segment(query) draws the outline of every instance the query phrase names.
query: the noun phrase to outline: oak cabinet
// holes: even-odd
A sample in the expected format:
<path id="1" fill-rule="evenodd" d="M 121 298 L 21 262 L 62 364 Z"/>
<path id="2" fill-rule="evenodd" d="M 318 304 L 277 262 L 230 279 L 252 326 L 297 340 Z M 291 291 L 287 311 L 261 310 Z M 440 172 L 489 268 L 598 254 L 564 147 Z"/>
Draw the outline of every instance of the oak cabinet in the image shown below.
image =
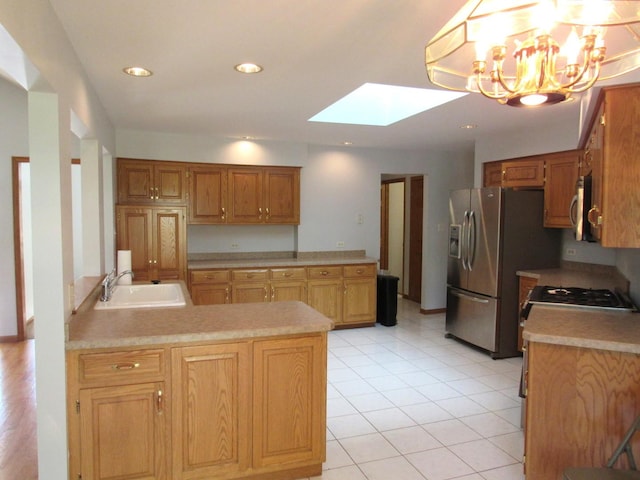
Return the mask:
<path id="1" fill-rule="evenodd" d="M 640 115 L 640 85 L 606 88 L 602 89 L 597 112 L 594 116 L 590 135 L 585 154 L 591 164 L 592 186 L 592 203 L 588 218 L 593 234 L 603 247 L 626 248 L 640 248 L 640 187 L 640 164 L 636 156 L 640 150 L 640 125 L 637 120 Z"/>
<path id="2" fill-rule="evenodd" d="M 377 286 L 375 265 L 352 265 L 343 267 L 344 287 L 344 297 L 342 321 L 344 324 L 363 323 L 371 322 L 376 316 L 376 310 L 377 304 L 376 300 Z"/>
<path id="3" fill-rule="evenodd" d="M 171 478 L 169 471 L 169 421 L 168 400 L 170 396 L 165 380 L 165 358 L 163 349 L 102 352 L 98 353 L 73 351 L 67 354 L 67 369 L 69 440 L 69 472 L 72 479 L 81 478 L 93 480 L 121 479 L 142 480 L 167 480 Z"/>
<path id="4" fill-rule="evenodd" d="M 227 171 L 226 167 L 218 165 L 211 165 L 205 166 L 190 166 L 187 173 L 189 181 L 189 203 L 188 222 L 191 224 L 218 224 L 227 222 L 227 215 L 226 217 L 228 199 L 227 186 Z"/>
<path id="5" fill-rule="evenodd" d="M 269 469 L 281 465 L 321 465 L 325 458 L 326 432 L 326 334 L 304 337 L 255 341 L 253 357 L 253 443 L 253 466 L 257 469 Z"/>
<path id="6" fill-rule="evenodd" d="M 232 303 L 247 303 L 266 302 L 270 301 L 269 290 L 268 273 L 267 269 L 241 269 L 232 271 Z"/>
<path id="7" fill-rule="evenodd" d="M 295 167 L 228 167 L 229 210 L 227 222 L 237 224 L 258 224 L 262 223 L 285 224 L 299 224 L 300 214 L 299 185 L 299 168 Z"/>
<path id="8" fill-rule="evenodd" d="M 215 345 L 190 346 L 172 349 L 172 380 L 174 393 L 172 434 L 173 442 L 173 480 L 199 478 L 227 478 L 246 471 L 251 463 L 249 454 L 251 389 L 250 366 L 250 344 L 245 342 Z"/>
<path id="9" fill-rule="evenodd" d="M 204 270 L 202 271 L 192 271 L 190 274 L 190 292 L 193 304 L 198 305 L 226 304 L 231 303 L 231 295 L 230 270 Z"/>
<path id="10" fill-rule="evenodd" d="M 538 156 L 525 159 L 521 159 L 510 161 L 504 161 L 501 163 L 502 167 L 502 187 L 527 188 L 540 188 L 544 187 L 544 159 Z"/>
<path id="11" fill-rule="evenodd" d="M 186 178 L 186 169 L 185 164 L 176 162 L 152 161 L 118 158 L 117 165 L 118 204 L 140 204 L 185 205 L 187 197 Z"/>
<path id="12" fill-rule="evenodd" d="M 307 303 L 307 276 L 305 267 L 293 267 L 291 268 L 275 268 L 269 270 L 271 295 L 271 301 L 301 301 Z"/>
<path id="13" fill-rule="evenodd" d="M 502 162 L 498 161 L 496 162 L 487 162 L 483 164 L 483 187 L 502 187 Z"/>
<path id="14" fill-rule="evenodd" d="M 572 228 L 570 213 L 571 203 L 576 190 L 576 182 L 578 178 L 578 167 L 581 154 L 577 151 L 570 151 L 545 155 L 544 213 L 544 227 L 567 228 Z"/>
<path id="15" fill-rule="evenodd" d="M 527 377 L 528 381 L 525 438 L 525 473 L 527 479 L 542 480 L 558 480 L 567 466 L 603 466 L 637 415 L 640 395 L 640 358 L 636 354 L 534 342 L 527 342 Z M 640 445 L 640 438 L 634 442 L 634 449 Z"/>
<path id="16" fill-rule="evenodd" d="M 336 325 L 342 322 L 343 310 L 344 291 L 341 266 L 318 266 L 308 268 L 308 304 L 321 313 L 334 321 Z"/>
<path id="17" fill-rule="evenodd" d="M 167 208 L 163 207 L 145 207 L 117 206 L 116 211 L 117 230 L 116 235 L 117 250 L 131 250 L 132 269 L 136 280 L 155 280 L 185 279 L 186 273 L 186 213 L 184 207 Z"/>

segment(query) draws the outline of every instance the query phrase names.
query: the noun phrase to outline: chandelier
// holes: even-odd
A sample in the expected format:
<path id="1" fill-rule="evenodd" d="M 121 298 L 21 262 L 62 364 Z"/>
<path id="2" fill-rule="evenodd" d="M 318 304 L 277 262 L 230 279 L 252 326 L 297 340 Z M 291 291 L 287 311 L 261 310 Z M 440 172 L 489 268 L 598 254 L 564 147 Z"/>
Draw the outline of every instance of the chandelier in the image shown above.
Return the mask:
<path id="1" fill-rule="evenodd" d="M 570 0 L 517 1 L 513 0 L 469 0 L 427 45 L 425 50 L 427 74 L 433 84 L 452 90 L 478 92 L 503 104 L 514 106 L 531 106 L 557 103 L 592 87 L 596 81 L 612 78 L 636 69 L 640 64 L 640 1 Z"/>

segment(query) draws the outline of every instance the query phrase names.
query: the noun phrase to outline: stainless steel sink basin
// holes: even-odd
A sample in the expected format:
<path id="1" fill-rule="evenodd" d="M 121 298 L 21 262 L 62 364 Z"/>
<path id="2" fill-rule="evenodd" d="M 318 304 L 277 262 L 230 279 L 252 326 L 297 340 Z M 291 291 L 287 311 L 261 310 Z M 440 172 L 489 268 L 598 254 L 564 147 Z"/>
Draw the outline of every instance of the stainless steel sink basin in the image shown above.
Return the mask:
<path id="1" fill-rule="evenodd" d="M 114 309 L 142 308 L 176 306 L 182 306 L 187 305 L 179 283 L 167 283 L 165 284 L 146 284 L 118 285 L 113 288 L 111 299 L 106 302 L 98 301 L 94 308 L 97 310 Z"/>

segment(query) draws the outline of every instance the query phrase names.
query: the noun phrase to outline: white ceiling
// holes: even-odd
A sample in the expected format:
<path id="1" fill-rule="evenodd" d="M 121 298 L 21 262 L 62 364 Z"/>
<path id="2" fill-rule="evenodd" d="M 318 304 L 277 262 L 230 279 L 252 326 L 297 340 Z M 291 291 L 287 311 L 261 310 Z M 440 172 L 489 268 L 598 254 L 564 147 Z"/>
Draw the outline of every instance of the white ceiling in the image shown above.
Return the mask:
<path id="1" fill-rule="evenodd" d="M 386 127 L 356 126 L 307 122 L 309 118 L 366 82 L 430 88 L 424 66 L 424 45 L 465 2 L 457 0 L 50 0 L 115 128 L 234 137 L 251 136 L 258 139 L 283 140 L 315 144 L 338 145 L 347 140 L 364 147 L 415 149 L 473 148 L 474 138 L 501 131 L 520 130 L 559 121 L 578 122 L 579 102 L 529 110 L 506 107 L 474 94 Z M 150 78 L 133 78 L 122 73 L 123 66 L 142 65 L 155 72 Z M 265 67 L 259 75 L 241 75 L 232 68 L 240 62 L 255 62 Z M 477 124 L 476 130 L 460 129 L 465 124 Z"/>

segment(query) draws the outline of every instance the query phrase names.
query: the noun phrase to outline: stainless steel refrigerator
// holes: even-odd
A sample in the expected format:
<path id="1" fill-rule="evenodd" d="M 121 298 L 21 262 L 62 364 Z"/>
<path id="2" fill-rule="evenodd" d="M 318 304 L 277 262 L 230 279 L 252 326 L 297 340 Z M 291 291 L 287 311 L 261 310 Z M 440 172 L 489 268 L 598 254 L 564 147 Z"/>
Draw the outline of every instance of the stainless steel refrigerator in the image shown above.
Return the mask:
<path id="1" fill-rule="evenodd" d="M 517 270 L 558 267 L 560 261 L 561 241 L 561 230 L 543 228 L 543 213 L 544 205 L 543 192 L 536 190 L 517 190 L 496 188 L 452 190 L 449 205 L 450 215 L 447 289 L 446 336 L 452 336 L 488 351 L 493 358 L 504 358 L 518 355 L 518 326 L 519 318 Z"/>

